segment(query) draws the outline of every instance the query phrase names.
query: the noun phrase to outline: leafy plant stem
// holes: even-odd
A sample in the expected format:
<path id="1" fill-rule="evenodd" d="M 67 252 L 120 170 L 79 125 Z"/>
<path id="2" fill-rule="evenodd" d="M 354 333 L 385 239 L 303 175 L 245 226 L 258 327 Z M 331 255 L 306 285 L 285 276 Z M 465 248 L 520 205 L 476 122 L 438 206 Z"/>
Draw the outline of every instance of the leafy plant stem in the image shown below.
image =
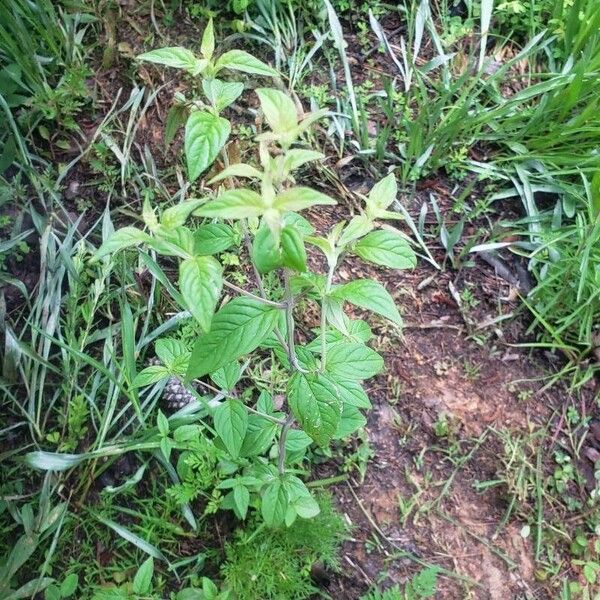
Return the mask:
<path id="1" fill-rule="evenodd" d="M 321 330 L 320 334 L 321 338 L 321 360 L 320 371 L 323 372 L 325 368 L 327 351 L 326 334 L 326 328 L 327 324 L 324 307 L 324 300 L 321 305 Z M 328 264 L 329 266 L 325 289 L 325 297 L 330 293 L 333 280 L 334 271 L 339 257 L 336 253 L 334 260 L 328 260 Z"/>
<path id="2" fill-rule="evenodd" d="M 294 335 L 295 325 L 293 315 L 294 301 L 294 297 L 292 293 L 289 278 L 289 271 L 284 268 L 284 275 L 285 297 L 284 301 L 286 313 L 286 320 L 288 339 L 287 345 L 288 349 L 288 357 L 292 368 L 299 372 L 306 373 L 307 371 L 301 367 L 298 361 L 295 349 Z"/>
<path id="3" fill-rule="evenodd" d="M 278 456 L 278 469 L 280 476 L 285 474 L 286 442 L 287 434 L 294 420 L 292 415 L 289 415 L 286 419 L 282 428 L 280 435 L 278 449 L 279 447 Z"/>
<path id="4" fill-rule="evenodd" d="M 282 426 L 285 424 L 285 420 L 276 418 L 271 415 L 264 413 L 244 404 L 247 411 L 267 420 Z M 198 380 L 197 383 L 202 386 L 219 395 L 225 398 L 236 400 L 240 400 L 235 395 L 230 394 L 223 390 L 219 390 L 219 389 L 206 382 Z"/>
<path id="5" fill-rule="evenodd" d="M 262 280 L 262 278 L 256 266 L 252 260 L 251 262 L 254 276 L 262 298 L 266 300 L 266 294 Z M 246 224 L 244 222 L 242 225 L 244 236 L 244 241 L 248 254 L 251 255 L 252 249 L 252 244 L 249 232 Z M 275 327 L 274 333 L 285 352 L 289 354 L 288 346 L 279 328 Z"/>
<path id="6" fill-rule="evenodd" d="M 277 308 L 283 309 L 287 308 L 285 304 L 272 301 L 264 297 L 256 295 L 251 292 L 249 292 L 238 286 L 228 281 L 224 280 L 223 285 L 233 290 L 242 295 L 247 296 L 263 303 Z"/>

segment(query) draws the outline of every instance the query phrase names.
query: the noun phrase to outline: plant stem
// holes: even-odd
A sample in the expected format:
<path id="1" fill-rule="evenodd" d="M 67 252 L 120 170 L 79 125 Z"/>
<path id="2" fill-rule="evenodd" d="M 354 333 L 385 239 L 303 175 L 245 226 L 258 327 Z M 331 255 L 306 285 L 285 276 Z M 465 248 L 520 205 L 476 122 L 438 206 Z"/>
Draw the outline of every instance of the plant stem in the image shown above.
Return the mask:
<path id="1" fill-rule="evenodd" d="M 259 289 L 261 297 L 267 300 L 266 292 L 263 285 L 261 276 L 256 266 L 252 260 L 251 263 L 257 285 Z M 242 226 L 244 234 L 244 242 L 249 255 L 251 255 L 252 247 L 249 232 L 246 224 L 242 221 Z M 288 346 L 279 328 L 275 327 L 274 333 L 286 353 L 289 353 Z"/>
<path id="2" fill-rule="evenodd" d="M 320 334 L 321 338 L 321 360 L 320 371 L 323 372 L 325 367 L 327 354 L 326 331 L 326 320 L 324 306 L 324 299 L 321 303 L 321 330 Z M 328 260 L 329 267 L 328 272 L 325 289 L 325 295 L 328 296 L 331 290 L 334 272 L 339 256 L 336 252 L 334 260 Z"/>
<path id="3" fill-rule="evenodd" d="M 283 426 L 285 425 L 286 421 L 282 419 L 279 419 L 270 415 L 257 410 L 244 404 L 244 408 L 249 412 L 257 415 L 269 421 L 277 424 Z M 226 398 L 236 400 L 240 399 L 236 397 L 223 390 L 220 390 L 212 385 L 202 381 L 197 380 L 198 384 L 221 396 Z"/>
<path id="4" fill-rule="evenodd" d="M 286 419 L 283 425 L 280 435 L 278 447 L 278 469 L 280 476 L 285 474 L 286 442 L 287 434 L 293 422 L 293 416 L 289 415 Z"/>
<path id="5" fill-rule="evenodd" d="M 293 369 L 302 373 L 306 373 L 307 371 L 301 367 L 296 354 L 294 336 L 295 324 L 293 315 L 294 299 L 291 288 L 288 269 L 284 269 L 284 285 L 285 291 L 284 302 L 286 309 L 286 316 L 288 355 L 288 359 Z"/>
<path id="6" fill-rule="evenodd" d="M 264 297 L 255 295 L 251 292 L 249 292 L 238 286 L 224 279 L 223 285 L 239 293 L 239 294 L 247 296 L 263 303 L 277 308 L 282 309 L 286 308 L 286 304 L 272 301 Z"/>

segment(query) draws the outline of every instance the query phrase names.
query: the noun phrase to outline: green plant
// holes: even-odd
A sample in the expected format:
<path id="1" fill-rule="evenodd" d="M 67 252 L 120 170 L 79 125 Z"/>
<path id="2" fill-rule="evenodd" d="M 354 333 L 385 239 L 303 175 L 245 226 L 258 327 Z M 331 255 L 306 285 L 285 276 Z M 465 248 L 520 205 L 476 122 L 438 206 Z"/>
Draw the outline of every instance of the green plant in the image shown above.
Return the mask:
<path id="1" fill-rule="evenodd" d="M 132 247 L 148 248 L 161 256 L 175 258 L 179 264 L 179 289 L 167 285 L 173 300 L 196 319 L 201 333 L 191 350 L 169 338 L 154 342 L 161 364 L 147 367 L 136 373 L 132 363 L 128 385 L 133 395 L 139 387 L 154 386 L 174 375 L 220 393 L 223 400 L 210 403 L 198 397 L 210 416 L 203 426 L 173 423 L 160 413 L 156 427 L 149 428 L 139 449 L 160 449 L 164 460 L 169 461 L 173 450 L 184 452 L 180 473 L 188 484 L 189 463 L 204 432 L 222 458 L 216 491 L 210 492 L 211 503 L 234 512 L 243 520 L 250 508 L 257 508 L 269 526 L 291 525 L 298 516 L 308 518 L 318 514 L 319 507 L 294 466 L 308 439 L 325 448 L 334 439 L 349 436 L 366 423 L 360 409 L 370 405 L 360 382 L 379 373 L 384 360 L 366 344 L 371 332 L 363 321 L 351 321 L 342 310 L 346 302 L 373 311 L 399 326 L 402 319 L 389 293 L 376 281 L 363 279 L 336 286 L 333 281 L 337 265 L 349 254 L 388 268 L 409 268 L 415 265 L 415 255 L 404 237 L 380 226 L 381 221 L 393 215 L 386 210 L 396 197 L 396 182 L 391 174 L 375 185 L 364 201 L 364 211 L 347 222 L 337 222 L 325 237 L 315 235 L 311 224 L 297 212 L 318 205 L 333 205 L 336 201 L 309 187 L 295 185 L 293 172 L 304 163 L 322 158 L 320 153 L 298 146 L 300 137 L 323 113 L 309 114 L 299 121 L 293 101 L 280 91 L 260 87 L 257 92 L 263 114 L 271 130 L 257 135 L 259 166 L 244 163 L 228 164 L 228 154 L 223 153 L 225 168 L 209 181 L 229 183 L 211 196 L 181 202 L 157 214 L 147 199 L 141 215 L 148 231 L 126 226 L 108 237 L 94 258 L 97 264 L 110 265 L 108 255 Z M 233 49 L 214 60 L 214 36 L 210 22 L 202 38 L 202 59 L 181 48 L 166 48 L 141 55 L 143 59 L 182 68 L 195 75 L 202 74 L 202 86 L 212 105 L 190 112 L 186 126 L 185 150 L 189 177 L 192 181 L 209 168 L 225 145 L 229 132 L 229 122 L 217 113 L 241 92 L 241 85 L 222 82 L 213 77 L 224 67 L 269 75 L 274 71 L 250 55 Z M 255 400 L 250 393 L 235 396 L 232 391 L 243 375 L 237 360 L 249 354 L 251 363 L 264 349 L 270 349 L 273 366 L 287 369 L 285 388 L 287 402 L 283 410 L 276 410 L 268 393 Z M 222 263 L 215 257 L 238 243 L 242 236 L 249 252 L 247 262 L 255 274 L 254 291 L 241 288 L 224 278 Z M 295 333 L 296 316 L 294 308 L 302 296 L 321 309 L 321 325 L 310 342 L 298 345 Z M 325 256 L 326 274 L 309 271 L 305 243 L 315 247 Z M 238 295 L 217 311 L 223 287 Z M 234 186 L 240 177 L 258 181 L 258 190 Z M 152 273 L 165 285 L 169 278 L 155 262 Z M 68 460 L 70 466 L 94 456 L 89 454 Z M 42 464 L 42 454 L 29 457 L 30 464 Z M 277 285 L 265 287 L 266 273 Z M 204 380 L 208 375 L 216 387 Z M 199 476 L 192 470 L 192 482 Z"/>
<path id="2" fill-rule="evenodd" d="M 434 567 L 430 567 L 421 571 L 414 576 L 402 587 L 397 584 L 385 590 L 374 589 L 367 594 L 361 597 L 361 600 L 417 600 L 423 598 L 432 598 L 436 594 L 437 586 L 437 576 L 438 570 Z"/>
<path id="3" fill-rule="evenodd" d="M 91 71 L 83 64 L 80 45 L 91 19 L 89 14 L 68 13 L 49 0 L 40 0 L 34 3 L 22 0 L 0 5 L 0 113 L 4 113 L 4 118 L 0 120 L 0 174 L 13 163 L 24 169 L 31 160 L 24 139 L 32 131 L 36 129 L 40 136 L 60 147 L 69 143 L 61 134 L 64 130 L 77 130 L 76 116 L 90 95 L 85 82 Z"/>
<path id="4" fill-rule="evenodd" d="M 337 558 L 337 551 L 347 532 L 347 526 L 342 517 L 333 509 L 331 498 L 321 494 L 318 499 L 321 510 L 320 514 L 310 521 L 300 520 L 287 529 L 279 530 L 267 529 L 254 518 L 243 529 L 239 529 L 232 540 L 226 544 L 225 552 L 226 557 L 221 569 L 224 587 L 229 590 L 236 599 L 242 600 L 287 598 L 291 600 L 308 598 L 319 591 L 311 577 L 311 570 L 316 565 L 322 569 L 337 570 L 339 566 Z"/>
<path id="5" fill-rule="evenodd" d="M 7 600 L 13 600 L 33 596 L 37 593 L 48 589 L 53 584 L 54 578 L 41 576 L 31 578 L 32 572 L 27 573 L 26 578 L 27 582 L 14 589 L 13 584 L 17 579 L 17 574 L 34 553 L 46 540 L 54 538 L 54 544 L 60 533 L 66 512 L 66 503 L 61 503 L 52 507 L 49 501 L 48 487 L 46 486 L 37 514 L 34 513 L 34 506 L 30 503 L 22 505 L 19 509 L 9 506 L 5 500 L 0 501 L 0 515 L 5 512 L 10 512 L 17 526 L 12 527 L 13 536 L 16 530 L 22 527 L 23 531 L 8 554 L 2 558 L 0 569 L 0 595 Z M 62 597 L 66 598 L 72 595 L 72 579 L 67 584 L 63 583 L 59 589 Z"/>
<path id="6" fill-rule="evenodd" d="M 179 69 L 194 77 L 201 77 L 201 84 L 205 99 L 194 99 L 188 102 L 184 97 L 173 105 L 167 118 L 166 134 L 167 142 L 173 138 L 179 126 L 185 121 L 185 149 L 189 178 L 192 182 L 213 163 L 226 143 L 231 131 L 231 123 L 219 114 L 238 99 L 244 89 L 244 84 L 237 82 L 229 82 L 216 78 L 221 71 L 228 70 L 265 76 L 277 76 L 277 71 L 245 51 L 236 49 L 215 56 L 214 22 L 210 19 L 202 37 L 200 58 L 184 47 L 168 47 L 144 53 L 137 58 L 144 61 Z"/>

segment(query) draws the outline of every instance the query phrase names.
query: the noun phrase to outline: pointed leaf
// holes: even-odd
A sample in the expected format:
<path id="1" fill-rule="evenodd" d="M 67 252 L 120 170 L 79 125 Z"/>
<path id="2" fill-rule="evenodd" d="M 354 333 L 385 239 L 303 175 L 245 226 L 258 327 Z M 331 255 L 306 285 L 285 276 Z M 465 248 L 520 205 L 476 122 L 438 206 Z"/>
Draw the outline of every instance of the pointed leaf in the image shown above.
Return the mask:
<path id="1" fill-rule="evenodd" d="M 217 61 L 215 66 L 217 71 L 223 68 L 226 68 L 252 74 L 276 77 L 279 75 L 277 71 L 245 51 L 239 50 L 232 50 L 223 54 Z"/>
<path id="2" fill-rule="evenodd" d="M 215 199 L 205 204 L 194 213 L 195 215 L 213 218 L 230 219 L 237 219 L 257 217 L 261 215 L 266 210 L 261 196 L 256 192 L 249 189 L 241 188 L 226 191 L 221 194 Z"/>
<path id="3" fill-rule="evenodd" d="M 225 82 L 218 79 L 203 79 L 202 84 L 204 93 L 212 106 L 219 112 L 233 103 L 242 93 L 244 89 L 243 83 L 237 82 Z"/>
<path id="4" fill-rule="evenodd" d="M 228 399 L 219 404 L 214 413 L 214 423 L 215 429 L 225 446 L 230 455 L 234 458 L 238 457 L 246 434 L 248 423 L 248 414 L 242 402 L 236 399 Z"/>
<path id="5" fill-rule="evenodd" d="M 375 184 L 369 193 L 367 200 L 367 207 L 379 210 L 385 210 L 391 205 L 396 198 L 397 194 L 397 185 L 395 177 L 393 173 L 391 173 Z"/>
<path id="6" fill-rule="evenodd" d="M 292 412 L 306 433 L 319 445 L 326 446 L 336 431 L 341 417 L 342 405 L 336 385 L 326 374 L 312 373 L 307 374 L 296 372 L 290 380 L 287 391 L 288 399 Z"/>
<path id="7" fill-rule="evenodd" d="M 307 187 L 294 187 L 286 190 L 278 195 L 273 203 L 273 207 L 283 212 L 292 211 L 299 211 L 315 205 L 334 205 L 338 203 L 328 196 L 322 193 Z"/>
<path id="8" fill-rule="evenodd" d="M 337 439 L 341 439 L 349 436 L 365 426 L 367 421 L 363 414 L 353 405 L 348 404 L 344 406 L 339 424 L 334 436 Z"/>
<path id="9" fill-rule="evenodd" d="M 333 297 L 350 302 L 355 305 L 372 311 L 385 317 L 398 325 L 402 325 L 402 319 L 392 297 L 382 285 L 376 281 L 368 279 L 356 280 L 349 283 L 335 288 L 332 294 Z"/>
<path id="10" fill-rule="evenodd" d="M 266 120 L 273 132 L 278 134 L 292 131 L 297 127 L 298 123 L 296 106 L 291 98 L 281 91 L 270 88 L 260 88 L 255 91 L 259 97 L 260 105 Z"/>
<path id="11" fill-rule="evenodd" d="M 266 487 L 262 495 L 262 500 L 261 511 L 266 524 L 270 527 L 277 527 L 283 524 L 288 504 L 288 495 L 282 480 L 278 478 L 270 482 Z"/>
<path id="12" fill-rule="evenodd" d="M 263 221 L 256 233 L 252 244 L 251 255 L 252 261 L 260 273 L 264 274 L 280 267 L 282 263 L 282 257 L 281 250 L 277 245 L 269 227 Z"/>
<path id="13" fill-rule="evenodd" d="M 222 288 L 222 268 L 219 262 L 210 256 L 199 256 L 181 261 L 179 268 L 179 287 L 188 309 L 206 333 L 210 329 L 211 322 Z"/>
<path id="14" fill-rule="evenodd" d="M 298 231 L 292 226 L 289 225 L 282 228 L 281 235 L 282 261 L 285 266 L 300 272 L 306 271 L 307 267 L 307 258 L 306 251 L 302 237 Z"/>
<path id="15" fill-rule="evenodd" d="M 151 385 L 170 376 L 169 370 L 165 367 L 161 365 L 150 365 L 138 373 L 133 380 L 131 385 L 135 388 L 138 387 L 143 387 Z"/>
<path id="16" fill-rule="evenodd" d="M 146 233 L 134 227 L 124 227 L 114 232 L 101 246 L 94 255 L 94 261 L 108 254 L 113 253 L 128 247 L 137 246 L 143 243 L 150 241 L 151 237 Z"/>
<path id="17" fill-rule="evenodd" d="M 316 160 L 324 160 L 325 155 L 316 151 L 304 149 L 292 149 L 285 152 L 284 165 L 284 169 L 289 173 L 308 162 Z"/>
<path id="18" fill-rule="evenodd" d="M 222 171 L 207 183 L 212 185 L 212 184 L 229 177 L 236 177 L 255 178 L 259 179 L 262 177 L 262 173 L 256 168 L 244 163 L 237 163 L 229 166 Z"/>
<path id="19" fill-rule="evenodd" d="M 206 27 L 203 33 L 201 44 L 201 53 L 204 58 L 210 61 L 213 55 L 215 47 L 215 40 L 214 31 L 213 20 L 214 19 L 210 18 Z"/>
<path id="20" fill-rule="evenodd" d="M 203 256 L 212 255 L 225 251 L 236 242 L 236 235 L 233 229 L 229 225 L 218 223 L 207 223 L 199 227 L 193 233 L 193 247 L 195 255 Z"/>
<path id="21" fill-rule="evenodd" d="M 381 371 L 383 367 L 383 359 L 379 354 L 367 346 L 359 343 L 346 343 L 342 342 L 331 346 L 327 352 L 326 361 L 326 370 L 334 376 L 351 380 L 362 380 L 372 377 Z"/>
<path id="22" fill-rule="evenodd" d="M 337 387 L 341 399 L 344 404 L 344 406 L 349 405 L 359 408 L 368 409 L 372 408 L 371 403 L 361 384 L 359 382 L 345 379 L 337 376 L 331 376 Z"/>
<path id="23" fill-rule="evenodd" d="M 228 139 L 231 128 L 229 121 L 225 119 L 203 111 L 194 111 L 188 118 L 185 129 L 185 151 L 189 177 L 192 182 L 212 164 Z"/>
<path id="24" fill-rule="evenodd" d="M 213 318 L 210 332 L 197 340 L 193 350 L 187 375 L 187 379 L 196 378 L 215 371 L 221 367 L 256 349 L 277 325 L 281 310 L 247 297 L 238 297 L 232 300 L 217 312 Z"/>
<path id="25" fill-rule="evenodd" d="M 144 596 L 148 595 L 152 590 L 152 580 L 154 573 L 154 558 L 151 556 L 144 561 L 137 571 L 133 581 L 133 593 Z"/>
<path id="26" fill-rule="evenodd" d="M 191 51 L 183 47 L 166 47 L 164 48 L 155 50 L 138 55 L 137 59 L 144 61 L 176 68 L 182 69 L 194 75 L 198 75 L 206 68 L 208 61 L 202 59 L 198 59 Z"/>
<path id="27" fill-rule="evenodd" d="M 363 259 L 378 265 L 399 269 L 415 268 L 416 264 L 416 257 L 414 252 L 407 241 L 400 236 L 389 231 L 381 229 L 370 233 L 360 240 L 354 248 L 354 252 Z"/>

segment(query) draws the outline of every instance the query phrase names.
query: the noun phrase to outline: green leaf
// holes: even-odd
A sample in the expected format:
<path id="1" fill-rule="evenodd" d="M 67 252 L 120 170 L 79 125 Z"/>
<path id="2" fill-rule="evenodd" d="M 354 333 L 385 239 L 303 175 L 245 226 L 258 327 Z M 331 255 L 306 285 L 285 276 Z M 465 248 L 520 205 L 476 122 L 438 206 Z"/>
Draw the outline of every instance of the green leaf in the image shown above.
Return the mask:
<path id="1" fill-rule="evenodd" d="M 235 385 L 241 377 L 241 370 L 238 361 L 234 361 L 222 367 L 210 375 L 211 380 L 222 390 L 229 391 L 233 389 Z"/>
<path id="2" fill-rule="evenodd" d="M 39 536 L 30 532 L 18 538 L 14 544 L 6 561 L 2 566 L 2 570 L 0 573 L 9 582 L 15 573 L 24 565 L 36 549 L 39 541 Z M 32 516 L 32 510 L 29 515 Z"/>
<path id="3" fill-rule="evenodd" d="M 338 329 L 327 329 L 325 334 L 326 342 L 328 347 L 338 342 L 348 341 L 353 342 L 360 342 L 367 343 L 372 337 L 372 333 L 370 328 L 366 322 L 362 320 L 352 320 L 345 316 L 345 326 L 347 333 L 343 335 Z M 320 328 L 314 331 L 318 336 L 310 342 L 307 346 L 311 351 L 320 353 L 321 349 Z"/>
<path id="4" fill-rule="evenodd" d="M 342 415 L 338 427 L 334 436 L 337 439 L 341 439 L 349 436 L 365 426 L 367 421 L 365 417 L 360 413 L 359 409 L 352 405 L 348 404 L 343 407 Z"/>
<path id="5" fill-rule="evenodd" d="M 188 379 L 196 378 L 215 371 L 219 368 L 256 349 L 277 325 L 281 310 L 248 297 L 238 297 L 232 300 L 217 312 L 213 318 L 210 332 L 197 340 L 194 346 L 187 374 Z"/>
<path id="6" fill-rule="evenodd" d="M 248 428 L 246 436 L 240 452 L 241 456 L 246 457 L 257 456 L 265 453 L 272 445 L 278 426 L 274 423 L 257 415 L 249 414 Z"/>
<path id="7" fill-rule="evenodd" d="M 210 61 L 213 55 L 215 47 L 215 40 L 214 31 L 213 20 L 214 19 L 210 18 L 206 27 L 203 33 L 201 44 L 201 54 L 206 60 Z"/>
<path id="8" fill-rule="evenodd" d="M 181 225 L 174 229 L 168 229 L 161 225 L 155 229 L 155 235 L 147 244 L 158 253 L 165 256 L 177 256 L 181 258 L 188 258 L 193 251 L 193 237 L 191 231 L 186 227 Z"/>
<path id="9" fill-rule="evenodd" d="M 373 214 L 375 218 L 377 217 L 379 212 L 384 211 L 391 205 L 396 198 L 398 192 L 396 180 L 394 174 L 391 173 L 375 184 L 369 193 L 367 200 L 367 208 L 369 212 Z"/>
<path id="10" fill-rule="evenodd" d="M 199 226 L 193 233 L 193 251 L 195 255 L 203 256 L 216 254 L 224 251 L 237 242 L 235 232 L 229 225 L 218 223 L 209 223 Z"/>
<path id="11" fill-rule="evenodd" d="M 220 404 L 215 410 L 214 415 L 214 426 L 217 433 L 222 440 L 229 454 L 235 459 L 239 456 L 247 429 L 248 423 L 248 414 L 242 402 L 236 399 L 227 399 Z"/>
<path id="12" fill-rule="evenodd" d="M 198 216 L 226 219 L 239 219 L 257 217 L 261 215 L 266 209 L 260 195 L 256 192 L 252 190 L 243 188 L 224 191 L 215 199 L 200 207 L 194 214 Z"/>
<path id="13" fill-rule="evenodd" d="M 274 200 L 273 207 L 282 212 L 293 211 L 299 211 L 315 205 L 334 205 L 338 203 L 326 195 L 310 188 L 306 187 L 292 187 L 279 194 Z"/>
<path id="14" fill-rule="evenodd" d="M 206 600 L 204 593 L 202 590 L 195 588 L 188 587 L 183 589 L 178 592 L 176 596 L 176 600 Z"/>
<path id="15" fill-rule="evenodd" d="M 414 268 L 416 265 L 416 256 L 409 244 L 405 239 L 398 235 L 386 230 L 378 230 L 370 233 L 358 242 L 354 248 L 354 253 L 366 260 L 375 264 L 392 268 L 401 269 Z"/>
<path id="16" fill-rule="evenodd" d="M 141 595 L 148 595 L 152 590 L 152 580 L 154 572 L 154 561 L 152 556 L 144 561 L 137 571 L 133 581 L 133 593 Z"/>
<path id="17" fill-rule="evenodd" d="M 60 586 L 60 592 L 62 598 L 68 598 L 74 594 L 78 586 L 78 575 L 75 573 L 71 573 L 63 580 Z"/>
<path id="18" fill-rule="evenodd" d="M 134 227 L 124 227 L 114 232 L 101 246 L 94 255 L 94 260 L 98 260 L 104 256 L 118 251 L 128 247 L 137 246 L 143 243 L 149 242 L 151 238 L 148 234 Z"/>
<path id="19" fill-rule="evenodd" d="M 303 272 L 307 270 L 306 262 L 307 258 L 306 251 L 302 237 L 298 231 L 292 226 L 288 225 L 283 228 L 281 232 L 282 261 L 284 265 L 299 272 Z"/>
<path id="20" fill-rule="evenodd" d="M 289 499 L 290 504 L 294 507 L 296 514 L 302 518 L 313 518 L 321 512 L 318 504 L 304 483 L 298 477 L 291 475 L 286 475 L 286 481 Z"/>
<path id="21" fill-rule="evenodd" d="M 343 231 L 338 241 L 338 246 L 342 247 L 353 241 L 362 237 L 370 232 L 374 227 L 373 223 L 366 215 L 360 215 L 353 217 Z"/>
<path id="22" fill-rule="evenodd" d="M 44 591 L 44 600 L 61 600 L 61 595 L 60 588 L 56 585 L 53 584 L 48 586 Z M 2 588 L 0 588 L 0 591 L 2 591 Z"/>
<path id="23" fill-rule="evenodd" d="M 259 170 L 249 164 L 241 163 L 236 163 L 227 167 L 209 181 L 208 184 L 212 184 L 228 177 L 261 178 L 262 174 Z"/>
<path id="24" fill-rule="evenodd" d="M 187 425 L 182 425 L 176 428 L 173 433 L 173 437 L 176 442 L 181 443 L 198 439 L 201 431 L 198 425 L 189 424 Z"/>
<path id="25" fill-rule="evenodd" d="M 170 428 L 168 419 L 160 409 L 159 409 L 157 417 L 157 425 L 159 432 L 162 436 L 167 436 L 169 432 Z"/>
<path id="26" fill-rule="evenodd" d="M 305 519 L 311 519 L 317 516 L 320 512 L 320 508 L 316 500 L 310 495 L 308 496 L 303 496 L 296 499 L 293 503 L 293 505 L 298 516 Z"/>
<path id="27" fill-rule="evenodd" d="M 235 82 L 225 82 L 218 79 L 203 79 L 202 84 L 204 93 L 212 106 L 219 112 L 234 102 L 242 93 L 244 89 L 243 83 Z"/>
<path id="28" fill-rule="evenodd" d="M 341 417 L 342 405 L 336 385 L 326 374 L 314 373 L 307 374 L 296 372 L 289 381 L 287 391 L 288 399 L 292 412 L 304 431 L 319 445 L 325 446 L 329 443 L 336 431 Z"/>
<path id="29" fill-rule="evenodd" d="M 55 580 L 50 577 L 39 577 L 29 581 L 15 591 L 9 590 L 9 594 L 3 596 L 3 600 L 21 600 L 30 599 L 45 590 L 49 586 L 53 584 Z M 0 587 L 0 591 L 4 591 L 4 589 Z"/>
<path id="30" fill-rule="evenodd" d="M 334 376 L 351 380 L 361 380 L 370 378 L 380 372 L 383 367 L 383 359 L 379 354 L 364 344 L 354 343 L 347 343 L 341 342 L 330 347 L 327 353 L 326 360 L 326 370 Z"/>
<path id="31" fill-rule="evenodd" d="M 345 379 L 335 376 L 331 377 L 338 389 L 339 394 L 344 406 L 349 405 L 359 408 L 368 409 L 372 408 L 371 403 L 361 384 L 355 381 Z"/>
<path id="32" fill-rule="evenodd" d="M 185 132 L 185 152 L 187 161 L 188 175 L 191 181 L 195 181 L 214 161 L 228 139 L 231 129 L 230 123 L 225 119 L 203 111 L 196 111 L 191 113 L 186 123 Z"/>
<path id="33" fill-rule="evenodd" d="M 133 380 L 132 385 L 133 388 L 149 386 L 157 382 L 170 376 L 170 371 L 165 367 L 161 365 L 152 365 L 145 368 L 137 374 Z"/>
<path id="34" fill-rule="evenodd" d="M 168 462 L 170 459 L 171 452 L 173 448 L 173 443 L 169 437 L 164 437 L 160 439 L 159 446 L 163 456 Z"/>
<path id="35" fill-rule="evenodd" d="M 277 478 L 272 481 L 266 486 L 262 496 L 262 502 L 261 511 L 266 524 L 270 527 L 280 527 L 284 522 L 285 516 L 288 504 L 288 495 L 285 487 L 281 479 Z"/>
<path id="36" fill-rule="evenodd" d="M 206 332 L 210 331 L 211 321 L 223 286 L 222 273 L 222 268 L 219 262 L 211 256 L 200 256 L 188 259 L 181 262 L 179 268 L 179 287 L 188 309 L 201 326 L 202 330 Z"/>
<path id="37" fill-rule="evenodd" d="M 250 495 L 248 489 L 242 484 L 237 484 L 233 489 L 233 494 L 235 505 L 237 509 L 239 517 L 243 520 L 246 516 L 249 504 L 250 499 Z"/>
<path id="38" fill-rule="evenodd" d="M 264 274 L 280 267 L 282 263 L 281 249 L 277 245 L 270 229 L 264 221 L 260 226 L 255 235 L 252 243 L 251 256 L 252 261 L 260 273 Z"/>
<path id="39" fill-rule="evenodd" d="M 182 69 L 194 75 L 198 75 L 206 68 L 208 61 L 203 59 L 199 59 L 188 49 L 181 47 L 166 47 L 164 48 L 155 50 L 138 55 L 137 59 L 144 61 L 176 68 Z"/>
<path id="40" fill-rule="evenodd" d="M 180 203 L 165 210 L 161 215 L 160 220 L 160 224 L 167 229 L 175 229 L 181 227 L 185 222 L 191 213 L 207 201 L 203 199 L 192 199 L 187 201 Z"/>
<path id="41" fill-rule="evenodd" d="M 347 327 L 347 323 L 348 319 L 343 310 L 343 302 L 336 298 L 329 296 L 324 296 L 323 301 L 322 308 L 325 321 L 347 337 L 349 334 Z"/>
<path id="42" fill-rule="evenodd" d="M 155 350 L 156 354 L 162 363 L 166 366 L 169 371 L 178 373 L 182 363 L 188 363 L 190 354 L 183 341 L 171 338 L 160 338 L 155 343 Z"/>
<path id="43" fill-rule="evenodd" d="M 594 567 L 594 563 L 588 562 L 583 566 L 583 573 L 585 578 L 590 585 L 592 585 L 596 582 L 597 574 L 597 568 Z"/>
<path id="44" fill-rule="evenodd" d="M 332 293 L 332 296 L 341 300 L 347 301 L 355 305 L 372 311 L 385 317 L 397 325 L 402 325 L 402 319 L 392 297 L 383 286 L 379 282 L 368 279 L 356 280 L 349 283 L 335 288 Z"/>
<path id="45" fill-rule="evenodd" d="M 277 71 L 245 51 L 239 50 L 232 50 L 223 54 L 217 61 L 215 67 L 216 71 L 226 68 L 252 74 L 276 77 L 280 76 Z"/>
<path id="46" fill-rule="evenodd" d="M 290 97 L 281 91 L 269 88 L 260 88 L 256 90 L 265 119 L 274 133 L 279 134 L 289 132 L 295 129 L 298 125 L 297 112 L 296 106 Z"/>
<path id="47" fill-rule="evenodd" d="M 283 218 L 283 225 L 293 225 L 299 232 L 303 237 L 310 236 L 315 233 L 315 229 L 306 218 L 297 213 L 291 212 L 287 212 Z"/>
<path id="48" fill-rule="evenodd" d="M 34 451 L 27 453 L 24 457 L 25 464 L 32 468 L 48 471 L 62 471 L 67 470 L 77 465 L 86 460 L 87 455 L 83 454 L 70 454 L 41 451 Z"/>
<path id="49" fill-rule="evenodd" d="M 113 530 L 124 539 L 132 544 L 150 556 L 163 561 L 169 564 L 167 559 L 159 549 L 121 525 L 115 522 L 105 518 L 99 515 L 95 515 L 97 520 Z"/>
<path id="50" fill-rule="evenodd" d="M 181 104 L 176 103 L 171 106 L 167 115 L 164 133 L 165 145 L 169 146 L 172 142 L 179 129 L 186 121 L 188 114 L 188 110 L 186 106 Z"/>
<path id="51" fill-rule="evenodd" d="M 290 173 L 301 166 L 308 162 L 318 160 L 324 160 L 325 155 L 316 151 L 305 149 L 289 149 L 284 156 L 284 169 L 286 173 Z"/>

